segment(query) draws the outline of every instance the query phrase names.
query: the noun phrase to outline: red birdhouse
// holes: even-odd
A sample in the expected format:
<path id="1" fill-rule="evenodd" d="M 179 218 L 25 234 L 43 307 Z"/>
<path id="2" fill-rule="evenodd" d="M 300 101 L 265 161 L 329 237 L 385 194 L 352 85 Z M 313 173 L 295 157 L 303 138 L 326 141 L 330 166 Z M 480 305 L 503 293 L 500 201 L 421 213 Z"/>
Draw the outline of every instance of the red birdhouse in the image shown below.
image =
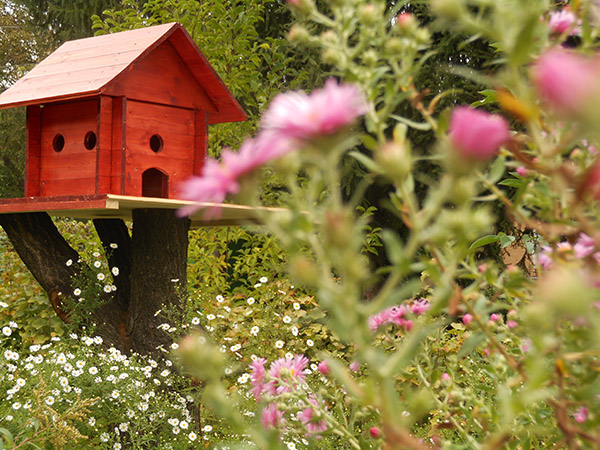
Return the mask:
<path id="1" fill-rule="evenodd" d="M 66 42 L 9 89 L 0 95 L 0 108 L 27 106 L 27 134 L 25 195 L 31 197 L 76 196 L 94 196 L 105 194 L 145 197 L 174 198 L 178 183 L 201 170 L 207 151 L 207 130 L 209 124 L 246 120 L 246 115 L 184 28 L 177 23 L 169 24 Z"/>

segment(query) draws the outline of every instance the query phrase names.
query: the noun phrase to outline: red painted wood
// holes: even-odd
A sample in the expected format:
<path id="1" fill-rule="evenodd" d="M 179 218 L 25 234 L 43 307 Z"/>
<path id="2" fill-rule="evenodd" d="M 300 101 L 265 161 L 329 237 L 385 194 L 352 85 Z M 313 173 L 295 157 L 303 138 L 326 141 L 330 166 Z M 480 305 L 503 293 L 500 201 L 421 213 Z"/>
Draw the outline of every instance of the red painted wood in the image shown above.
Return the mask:
<path id="1" fill-rule="evenodd" d="M 200 175 L 206 158 L 208 153 L 208 112 L 205 110 L 195 110 L 194 152 L 193 175 Z"/>
<path id="2" fill-rule="evenodd" d="M 106 208 L 106 194 L 97 195 L 94 194 L 90 195 L 81 195 L 42 197 L 29 197 L 5 199 L 0 199 L 0 213 L 39 211 L 82 209 Z"/>
<path id="3" fill-rule="evenodd" d="M 67 42 L 11 87 L 0 95 L 0 108 L 21 105 L 37 104 L 52 101 L 76 99 L 85 96 L 103 94 L 141 99 L 182 106 L 206 109 L 210 110 L 209 123 L 246 120 L 245 113 L 183 27 L 178 24 L 168 24 Z"/>
<path id="4" fill-rule="evenodd" d="M 126 99 L 123 97 L 117 97 L 113 99 L 112 147 L 111 170 L 111 193 L 118 194 L 125 194 L 125 148 L 126 126 Z"/>
<path id="5" fill-rule="evenodd" d="M 109 95 L 124 95 L 131 99 L 189 108 L 199 108 L 208 109 L 216 113 L 216 109 L 211 100 L 207 97 L 202 88 L 189 70 L 183 63 L 171 45 L 167 41 L 154 50 L 145 58 L 133 64 L 132 68 L 110 84 L 104 91 Z"/>
<path id="6" fill-rule="evenodd" d="M 27 118 L 26 153 L 27 154 L 25 172 L 25 186 L 24 191 L 26 196 L 36 196 L 40 195 L 40 168 L 41 146 L 41 108 L 36 105 L 27 107 Z"/>
<path id="7" fill-rule="evenodd" d="M 111 178 L 112 159 L 112 145 L 113 101 L 112 97 L 100 96 L 100 107 L 98 117 L 98 131 L 96 169 L 96 178 L 95 193 L 111 193 Z"/>
<path id="8" fill-rule="evenodd" d="M 39 195 L 54 195 L 87 194 L 95 192 L 96 165 L 96 158 L 97 148 L 90 150 L 86 149 L 84 145 L 85 136 L 89 132 L 94 132 L 98 138 L 98 100 L 88 100 L 70 103 L 48 105 L 42 109 L 41 153 L 40 166 L 40 190 Z M 63 150 L 57 153 L 53 148 L 54 137 L 59 134 L 63 135 L 65 143 Z M 74 184 L 69 180 L 85 180 L 89 184 L 91 179 L 91 186 Z"/>
<path id="9" fill-rule="evenodd" d="M 60 179 L 42 180 L 40 188 L 40 192 L 42 196 L 61 196 L 68 192 L 72 193 L 76 192 L 81 195 L 88 195 L 95 194 L 95 177 L 92 176 L 87 178 L 78 178 Z"/>

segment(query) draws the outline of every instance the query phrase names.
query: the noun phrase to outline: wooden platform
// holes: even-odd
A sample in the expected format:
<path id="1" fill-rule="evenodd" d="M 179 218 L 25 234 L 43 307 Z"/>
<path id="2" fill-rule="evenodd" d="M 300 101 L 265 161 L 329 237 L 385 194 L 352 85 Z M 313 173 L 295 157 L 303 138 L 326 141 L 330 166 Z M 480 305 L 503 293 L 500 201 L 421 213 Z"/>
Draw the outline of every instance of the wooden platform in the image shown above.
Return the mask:
<path id="1" fill-rule="evenodd" d="M 154 208 L 171 209 L 175 210 L 195 203 L 190 201 L 159 198 L 126 196 L 109 194 L 98 194 L 96 195 L 41 197 L 29 197 L 5 199 L 0 199 L 0 214 L 28 212 L 46 212 L 52 216 L 81 219 L 114 218 L 131 220 L 133 209 Z M 210 203 L 199 203 L 203 208 L 191 215 L 192 227 L 262 224 L 260 218 L 264 213 L 275 213 L 281 209 L 261 207 L 257 208 L 242 205 Z M 209 208 L 219 208 L 221 213 L 211 216 Z"/>

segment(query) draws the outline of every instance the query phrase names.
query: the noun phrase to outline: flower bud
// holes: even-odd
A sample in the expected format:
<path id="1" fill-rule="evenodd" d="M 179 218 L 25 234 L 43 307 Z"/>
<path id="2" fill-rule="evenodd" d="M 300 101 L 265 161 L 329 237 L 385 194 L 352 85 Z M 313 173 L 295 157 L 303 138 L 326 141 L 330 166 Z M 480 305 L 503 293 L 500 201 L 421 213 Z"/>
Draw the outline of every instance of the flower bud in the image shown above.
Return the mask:
<path id="1" fill-rule="evenodd" d="M 205 380 L 219 380 L 222 374 L 225 361 L 225 356 L 221 353 L 216 345 L 209 343 L 204 335 L 200 334 L 191 334 L 182 340 L 176 352 L 177 357 L 187 372 L 200 379 Z"/>
<path id="2" fill-rule="evenodd" d="M 369 429 L 369 433 L 372 438 L 377 439 L 380 437 L 381 433 L 380 429 L 377 427 L 372 427 Z"/>
<path id="3" fill-rule="evenodd" d="M 386 176 L 390 178 L 395 184 L 400 184 L 405 180 L 407 175 L 410 173 L 412 165 L 409 142 L 400 143 L 395 141 L 390 141 L 383 145 L 384 146 L 375 153 L 375 160 L 381 168 Z"/>
<path id="4" fill-rule="evenodd" d="M 306 286 L 313 286 L 319 281 L 319 274 L 315 263 L 306 257 L 302 256 L 296 256 L 290 263 L 290 275 L 300 283 Z"/>
<path id="5" fill-rule="evenodd" d="M 291 43 L 296 44 L 305 44 L 310 42 L 311 35 L 306 28 L 299 24 L 294 24 L 291 28 L 288 33 L 288 38 Z"/>
<path id="6" fill-rule="evenodd" d="M 342 63 L 342 58 L 340 54 L 336 49 L 332 48 L 327 48 L 329 49 L 324 50 L 322 54 L 322 60 L 327 64 L 329 64 L 333 66 L 338 66 Z"/>
<path id="7" fill-rule="evenodd" d="M 292 10 L 297 12 L 302 15 L 309 15 L 315 11 L 315 6 L 312 0 L 287 0 L 288 4 Z"/>
<path id="8" fill-rule="evenodd" d="M 387 53 L 391 55 L 396 55 L 400 53 L 405 49 L 404 40 L 396 37 L 389 38 L 384 44 L 384 48 Z"/>
<path id="9" fill-rule="evenodd" d="M 396 20 L 395 29 L 403 35 L 412 35 L 415 31 L 418 25 L 414 15 L 408 12 L 403 12 L 398 15 Z"/>
<path id="10" fill-rule="evenodd" d="M 380 14 L 377 7 L 373 4 L 366 4 L 359 10 L 358 14 L 358 18 L 360 22 L 367 26 L 371 26 L 381 21 Z"/>
<path id="11" fill-rule="evenodd" d="M 366 65 L 372 67 L 376 65 L 379 59 L 379 55 L 378 54 L 375 50 L 371 49 L 364 51 L 361 58 L 365 64 Z"/>

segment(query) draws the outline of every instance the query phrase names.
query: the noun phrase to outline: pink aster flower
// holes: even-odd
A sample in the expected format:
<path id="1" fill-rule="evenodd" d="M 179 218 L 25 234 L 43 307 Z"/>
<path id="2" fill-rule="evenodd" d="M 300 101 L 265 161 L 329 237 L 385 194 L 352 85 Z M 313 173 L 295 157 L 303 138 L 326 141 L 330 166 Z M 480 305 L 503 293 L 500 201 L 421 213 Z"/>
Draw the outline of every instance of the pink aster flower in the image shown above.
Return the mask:
<path id="1" fill-rule="evenodd" d="M 254 171 L 263 164 L 280 156 L 290 149 L 287 143 L 270 139 L 256 138 L 258 139 L 247 139 L 242 145 L 239 151 L 235 152 L 230 149 L 223 150 L 220 161 L 209 157 L 206 161 L 199 177 L 194 177 L 183 183 L 181 193 L 182 199 L 191 200 L 201 203 L 206 202 L 222 203 L 227 195 L 239 193 L 240 187 L 240 179 Z M 202 207 L 201 205 L 192 205 L 178 210 L 180 216 L 190 215 Z"/>
<path id="2" fill-rule="evenodd" d="M 353 361 L 353 362 L 349 364 L 349 369 L 353 372 L 358 372 L 360 368 L 360 364 L 356 361 Z"/>
<path id="3" fill-rule="evenodd" d="M 445 372 L 444 372 L 441 377 L 441 380 L 444 382 L 450 382 L 451 380 L 451 378 L 449 374 Z"/>
<path id="4" fill-rule="evenodd" d="M 517 174 L 522 177 L 526 177 L 529 175 L 529 171 L 526 167 L 522 166 L 520 166 L 516 168 L 516 170 Z"/>
<path id="5" fill-rule="evenodd" d="M 429 310 L 431 305 L 430 304 L 427 299 L 419 299 L 421 300 L 417 300 L 411 305 L 410 309 L 411 313 L 415 314 L 416 315 L 420 315 L 424 313 Z"/>
<path id="6" fill-rule="evenodd" d="M 259 358 L 250 364 L 252 372 L 251 377 L 251 381 L 252 387 L 251 391 L 257 401 L 259 401 L 265 388 L 265 365 L 267 361 L 265 358 Z"/>
<path id="7" fill-rule="evenodd" d="M 308 407 L 298 412 L 297 417 L 302 423 L 305 427 L 309 435 L 317 435 L 321 432 L 327 430 L 327 424 L 325 420 L 316 421 L 315 417 L 316 415 L 312 407 Z M 313 398 L 309 398 L 309 402 L 315 406 L 318 406 L 317 400 Z"/>
<path id="8" fill-rule="evenodd" d="M 508 122 L 501 116 L 463 106 L 454 109 L 451 117 L 449 133 L 451 143 L 455 151 L 465 160 L 475 160 L 484 161 L 494 156 L 500 147 L 509 141 L 510 137 Z"/>
<path id="9" fill-rule="evenodd" d="M 518 326 L 518 323 L 516 321 L 512 320 L 508 320 L 506 324 L 509 329 L 512 329 Z"/>
<path id="10" fill-rule="evenodd" d="M 281 411 L 279 411 L 276 403 L 271 403 L 262 410 L 261 419 L 262 424 L 265 429 L 275 428 L 284 423 L 283 417 L 284 413 Z"/>
<path id="11" fill-rule="evenodd" d="M 330 368 L 327 361 L 324 360 L 319 363 L 317 367 L 318 367 L 319 372 L 323 375 L 327 376 L 330 372 Z"/>
<path id="12" fill-rule="evenodd" d="M 575 24 L 577 20 L 576 16 L 572 12 L 567 9 L 562 10 L 551 13 L 548 25 L 552 33 L 561 34 L 565 32 L 571 28 Z M 570 31 L 571 36 L 577 34 L 581 31 L 575 27 Z"/>
<path id="13" fill-rule="evenodd" d="M 576 258 L 580 259 L 588 256 L 594 252 L 596 244 L 594 239 L 584 233 L 581 233 L 578 238 L 573 248 L 575 253 Z"/>
<path id="14" fill-rule="evenodd" d="M 360 116 L 367 112 L 367 107 L 364 97 L 356 86 L 348 84 L 339 85 L 335 79 L 328 79 L 323 88 L 315 91 L 310 95 L 300 92 L 293 92 L 281 94 L 276 96 L 263 116 L 260 126 L 267 135 L 284 137 L 289 139 L 310 140 L 326 135 L 330 135 L 351 124 Z"/>
<path id="15" fill-rule="evenodd" d="M 559 113 L 566 115 L 579 115 L 585 112 L 585 106 L 589 105 L 590 101 L 599 91 L 598 75 L 600 74 L 598 61 L 566 50 L 550 50 L 540 57 L 532 69 L 532 80 L 538 92 L 545 101 Z"/>
<path id="16" fill-rule="evenodd" d="M 578 410 L 575 414 L 575 418 L 576 422 L 581 423 L 585 422 L 588 418 L 588 409 L 582 406 Z"/>
<path id="17" fill-rule="evenodd" d="M 467 313 L 462 318 L 462 322 L 466 325 L 468 326 L 473 320 L 473 318 L 471 314 Z"/>
<path id="18" fill-rule="evenodd" d="M 296 355 L 291 359 L 281 358 L 275 361 L 271 364 L 267 373 L 270 381 L 267 386 L 267 390 L 273 395 L 291 391 L 296 388 L 298 384 L 304 382 L 305 376 L 304 371 L 310 360 L 303 355 Z"/>

